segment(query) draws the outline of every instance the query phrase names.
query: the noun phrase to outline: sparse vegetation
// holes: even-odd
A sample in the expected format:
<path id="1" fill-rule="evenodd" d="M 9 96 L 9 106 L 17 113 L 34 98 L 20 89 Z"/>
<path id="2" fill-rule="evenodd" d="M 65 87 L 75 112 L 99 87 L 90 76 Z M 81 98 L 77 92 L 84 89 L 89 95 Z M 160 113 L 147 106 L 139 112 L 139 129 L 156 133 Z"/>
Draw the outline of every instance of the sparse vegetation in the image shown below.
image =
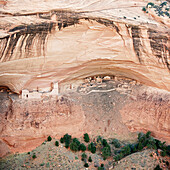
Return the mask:
<path id="1" fill-rule="evenodd" d="M 164 17 L 165 16 L 170 17 L 169 8 L 169 6 L 168 6 L 166 1 L 163 2 L 159 5 L 153 4 L 155 3 L 150 2 L 145 6 L 147 7 L 143 7 L 142 10 L 143 11 L 147 13 L 148 13 L 148 9 L 151 8 L 153 8 L 155 12 L 158 16 L 163 16 Z"/>
<path id="2" fill-rule="evenodd" d="M 170 150 L 170 145 L 166 146 L 165 142 L 162 142 L 156 139 L 155 139 L 151 136 L 151 132 L 148 131 L 146 134 L 142 133 L 138 133 L 138 141 L 135 143 L 129 144 L 125 144 L 116 139 L 104 139 L 100 136 L 99 136 L 95 139 L 93 139 L 93 142 L 89 140 L 89 144 L 84 143 L 80 143 L 83 142 L 78 140 L 80 139 L 74 138 L 72 139 L 71 135 L 67 134 L 65 134 L 61 139 L 60 137 L 60 142 L 63 142 L 62 146 L 64 146 L 67 148 L 71 147 L 70 148 L 74 157 L 73 158 L 77 163 L 80 161 L 78 157 L 81 156 L 81 160 L 83 161 L 84 165 L 86 168 L 92 165 L 91 163 L 93 160 L 92 161 L 92 156 L 87 156 L 86 151 L 86 146 L 90 152 L 94 154 L 95 153 L 96 153 L 94 161 L 94 166 L 98 168 L 99 170 L 103 169 L 104 170 L 104 164 L 99 165 L 99 164 L 100 163 L 96 162 L 96 157 L 100 157 L 99 159 L 102 161 L 108 159 L 112 155 L 114 155 L 114 160 L 113 162 L 114 166 L 117 166 L 117 161 L 118 161 L 127 156 L 133 153 L 142 151 L 143 149 L 144 148 L 159 149 L 161 150 L 160 155 L 164 157 L 164 156 L 168 155 Z M 40 167 L 45 166 L 46 168 L 50 168 L 54 167 L 55 162 L 51 162 L 52 158 L 51 148 L 49 148 L 49 152 L 47 156 L 48 162 L 42 160 L 43 163 L 39 162 L 38 165 Z M 32 153 L 28 152 L 26 155 L 32 159 L 34 160 L 34 164 L 39 159 L 35 159 L 40 152 L 36 152 L 36 155 L 34 149 Z M 166 160 L 166 156 L 163 161 L 164 165 L 169 166 L 169 162 L 167 161 Z M 59 141 L 56 140 L 55 143 L 52 142 L 50 143 L 56 146 L 59 146 Z M 148 152 L 149 156 L 153 156 L 154 153 Z M 161 168 L 158 164 L 158 166 L 154 168 L 157 169 Z M 78 152 L 75 157 L 74 152 Z M 56 150 L 61 149 L 62 149 L 62 147 L 60 147 Z M 62 159 L 60 155 L 59 154 L 59 158 Z M 41 147 L 45 148 L 45 145 Z M 84 153 L 79 152 L 77 151 L 81 151 Z"/>
<path id="3" fill-rule="evenodd" d="M 161 155 L 163 156 L 167 154 L 168 152 L 168 146 L 165 145 L 165 142 L 162 143 L 162 142 L 156 139 L 155 139 L 151 136 L 151 132 L 149 130 L 146 134 L 140 133 L 138 135 L 138 142 L 136 143 L 127 145 L 122 148 L 121 149 L 118 154 L 115 155 L 114 160 L 117 161 L 118 161 L 124 157 L 132 153 L 134 153 L 138 151 L 142 151 L 144 147 L 147 147 L 149 149 L 160 149 L 162 150 Z"/>

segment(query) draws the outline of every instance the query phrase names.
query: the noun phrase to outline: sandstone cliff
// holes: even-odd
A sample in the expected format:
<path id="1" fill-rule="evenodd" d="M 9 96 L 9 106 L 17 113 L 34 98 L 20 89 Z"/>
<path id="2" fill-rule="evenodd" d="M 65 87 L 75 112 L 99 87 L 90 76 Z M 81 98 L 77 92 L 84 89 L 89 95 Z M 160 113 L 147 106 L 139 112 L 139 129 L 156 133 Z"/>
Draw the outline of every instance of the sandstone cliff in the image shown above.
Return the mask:
<path id="1" fill-rule="evenodd" d="M 20 94 L 22 89 L 48 91 L 51 89 L 51 82 L 59 81 L 59 93 L 66 93 L 66 87 L 71 84 L 73 86 L 79 87 L 86 77 L 91 77 L 100 75 L 121 76 L 132 79 L 146 85 L 146 87 L 138 90 L 144 90 L 143 93 L 147 92 L 148 86 L 154 87 L 154 91 L 152 90 L 154 96 L 152 101 L 148 96 L 152 96 L 150 93 L 145 96 L 147 98 L 140 98 L 141 94 L 134 92 L 130 95 L 137 100 L 117 108 L 117 115 L 113 109 L 108 112 L 107 120 L 111 114 L 112 116 L 111 121 L 115 115 L 121 123 L 122 127 L 116 126 L 118 130 L 126 132 L 126 126 L 133 131 L 138 130 L 151 130 L 156 135 L 169 141 L 169 101 L 167 96 L 163 101 L 160 101 L 164 92 L 169 96 L 170 84 L 170 75 L 169 56 L 170 48 L 169 37 L 170 33 L 169 24 L 169 18 L 166 16 L 159 16 L 151 10 L 147 13 L 142 11 L 142 7 L 146 6 L 149 1 L 139 0 L 128 1 L 118 0 L 102 0 L 104 1 L 92 0 L 88 1 L 84 0 L 65 1 L 39 0 L 24 1 L 18 0 L 14 1 L 11 0 L 7 1 L 0 1 L 0 86 L 7 86 L 13 92 Z M 8 142 L 12 140 L 24 141 L 33 138 L 32 131 L 22 131 L 21 124 L 28 130 L 31 122 L 31 127 L 37 128 L 41 116 L 42 118 L 49 117 L 54 119 L 54 126 L 61 127 L 55 121 L 55 113 L 59 112 L 58 100 L 55 104 L 54 112 L 50 104 L 44 108 L 47 112 L 43 112 L 42 101 L 37 102 L 36 113 L 42 115 L 36 115 L 31 107 L 30 101 L 25 102 L 20 99 L 13 100 L 7 97 L 1 106 L 1 127 L 0 137 L 12 147 L 17 148 L 13 143 Z M 68 129 L 72 127 L 78 135 L 81 131 L 81 126 L 87 124 L 85 121 L 87 117 L 87 107 L 83 109 L 84 104 L 78 104 L 78 99 L 77 102 L 71 106 L 66 104 L 63 108 L 76 108 L 73 112 L 73 118 L 76 114 L 76 121 L 69 118 L 62 119 L 60 123 L 66 121 L 75 122 L 78 129 L 76 130 L 69 124 Z M 34 130 L 35 135 L 40 139 L 45 137 L 49 132 L 40 131 Z M 24 116 L 29 111 L 33 117 L 29 118 L 28 128 Z M 107 107 L 101 107 L 100 120 L 102 114 L 107 111 Z M 149 125 L 148 119 L 156 119 Z M 7 130 L 7 124 L 11 124 L 11 130 Z M 23 135 L 23 132 L 30 134 L 28 138 Z M 146 121 L 143 120 L 147 114 L 148 118 Z M 56 135 L 57 130 L 54 130 L 54 135 Z M 159 4 L 157 0 L 152 2 Z M 147 108 L 155 108 L 150 111 Z M 134 111 L 136 106 L 140 107 Z M 124 99 L 119 99 L 122 103 Z M 18 128 L 17 132 L 13 129 Z M 119 95 L 116 93 L 113 97 Z M 80 108 L 80 116 L 78 111 Z M 156 112 L 160 109 L 160 113 Z M 12 112 L 13 116 L 9 116 Z M 165 89 L 165 92 L 160 91 Z M 65 130 L 60 131 L 65 133 Z M 158 102 L 158 109 L 156 106 Z"/>

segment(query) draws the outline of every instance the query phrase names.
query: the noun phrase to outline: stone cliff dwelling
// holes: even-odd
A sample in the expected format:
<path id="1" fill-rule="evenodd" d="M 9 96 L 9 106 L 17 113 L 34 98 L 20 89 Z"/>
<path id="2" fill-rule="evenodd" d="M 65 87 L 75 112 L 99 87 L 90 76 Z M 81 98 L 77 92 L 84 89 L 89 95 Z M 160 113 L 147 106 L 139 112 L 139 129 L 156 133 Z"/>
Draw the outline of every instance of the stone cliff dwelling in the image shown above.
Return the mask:
<path id="1" fill-rule="evenodd" d="M 57 96 L 58 94 L 58 82 L 54 83 L 52 83 L 51 86 L 52 90 L 47 92 L 46 90 L 46 92 L 38 91 L 39 90 L 35 91 L 31 91 L 31 93 L 29 90 L 25 89 L 22 90 L 21 97 L 23 99 L 29 99 L 40 98 L 46 96 Z"/>

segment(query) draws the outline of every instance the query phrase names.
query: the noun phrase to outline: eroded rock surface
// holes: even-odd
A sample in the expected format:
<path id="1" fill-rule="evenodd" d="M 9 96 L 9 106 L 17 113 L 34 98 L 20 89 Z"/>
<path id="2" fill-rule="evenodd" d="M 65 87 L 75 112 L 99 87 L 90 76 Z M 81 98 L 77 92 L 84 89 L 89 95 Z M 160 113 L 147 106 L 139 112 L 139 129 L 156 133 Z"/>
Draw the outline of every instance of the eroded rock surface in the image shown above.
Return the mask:
<path id="1" fill-rule="evenodd" d="M 64 94 L 70 93 L 70 89 L 78 90 L 70 96 L 65 97 L 69 102 L 64 103 L 59 99 L 53 99 L 49 98 L 36 100 L 22 100 L 16 94 L 11 97 L 7 92 L 0 93 L 1 122 L 0 127 L 0 138 L 15 151 L 33 147 L 31 143 L 36 140 L 38 145 L 49 134 L 56 136 L 68 132 L 73 132 L 77 135 L 86 131 L 92 134 L 96 133 L 96 130 L 106 135 L 110 136 L 113 130 L 116 133 L 128 133 L 127 127 L 133 131 L 144 130 L 144 131 L 151 130 L 154 135 L 168 141 L 169 143 L 169 100 L 170 80 L 169 54 L 170 48 L 169 37 L 170 33 L 169 24 L 169 18 L 158 16 L 152 11 L 148 13 L 142 11 L 142 7 L 147 5 L 147 1 L 142 0 L 126 1 L 106 0 L 102 1 L 94 0 L 87 1 L 83 0 L 65 1 L 40 0 L 22 1 L 0 1 L 0 86 L 5 86 L 10 88 L 14 92 L 20 94 L 23 89 L 33 90 L 48 91 L 51 89 L 51 82 L 59 82 L 59 93 Z M 82 88 L 82 84 L 87 77 L 92 77 L 98 75 L 121 76 L 132 79 L 145 85 L 135 85 L 132 89 L 128 82 L 118 81 L 119 86 L 113 83 L 93 86 L 92 89 L 88 87 Z M 157 1 L 152 1 L 155 3 L 161 3 Z"/>

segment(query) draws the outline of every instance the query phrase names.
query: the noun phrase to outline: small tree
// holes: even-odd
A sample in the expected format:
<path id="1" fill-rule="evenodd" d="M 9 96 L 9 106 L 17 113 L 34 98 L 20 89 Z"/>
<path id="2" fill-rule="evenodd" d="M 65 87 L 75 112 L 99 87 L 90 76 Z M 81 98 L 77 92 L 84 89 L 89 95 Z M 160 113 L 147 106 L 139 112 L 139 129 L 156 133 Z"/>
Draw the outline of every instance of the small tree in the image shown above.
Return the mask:
<path id="1" fill-rule="evenodd" d="M 118 139 L 114 139 L 113 138 L 112 143 L 116 148 L 120 148 L 121 145 Z"/>
<path id="2" fill-rule="evenodd" d="M 102 150 L 102 155 L 105 161 L 110 155 L 111 157 L 111 151 L 109 147 L 104 147 Z"/>
<path id="3" fill-rule="evenodd" d="M 159 164 L 153 169 L 156 170 L 162 170 L 162 169 L 159 165 Z"/>
<path id="4" fill-rule="evenodd" d="M 73 151 L 77 152 L 79 149 L 79 147 L 76 142 L 72 142 L 70 145 L 70 149 Z"/>
<path id="5" fill-rule="evenodd" d="M 142 143 L 140 141 L 138 145 L 138 149 L 140 152 L 143 148 Z"/>
<path id="6" fill-rule="evenodd" d="M 77 144 L 77 146 L 80 146 L 80 142 L 76 137 L 75 139 L 74 137 L 73 142 Z"/>
<path id="7" fill-rule="evenodd" d="M 61 143 L 64 143 L 64 138 L 61 137 L 60 140 Z"/>
<path id="8" fill-rule="evenodd" d="M 36 154 L 34 153 L 32 157 L 33 159 L 37 158 Z"/>
<path id="9" fill-rule="evenodd" d="M 92 152 L 90 153 L 95 153 L 96 152 L 96 148 L 93 142 L 91 142 L 88 146 L 88 150 Z"/>
<path id="10" fill-rule="evenodd" d="M 104 164 L 101 164 L 101 167 L 104 167 Z"/>
<path id="11" fill-rule="evenodd" d="M 146 134 L 146 137 L 149 138 L 151 134 L 151 132 L 149 130 Z"/>
<path id="12" fill-rule="evenodd" d="M 125 155 L 129 155 L 131 153 L 131 149 L 129 145 L 126 145 L 123 149 L 123 154 Z"/>
<path id="13" fill-rule="evenodd" d="M 114 157 L 115 162 L 116 161 L 118 161 L 122 159 L 124 155 L 122 154 L 124 153 L 121 153 L 117 155 Z"/>
<path id="14" fill-rule="evenodd" d="M 160 153 L 162 157 L 165 157 L 166 156 L 166 152 L 165 151 L 161 151 L 161 153 Z"/>
<path id="15" fill-rule="evenodd" d="M 96 153 L 96 147 L 94 146 L 93 148 L 92 146 L 91 153 L 94 153 L 92 154 Z"/>
<path id="16" fill-rule="evenodd" d="M 105 139 L 103 139 L 102 143 L 104 147 L 107 145 L 108 145 L 107 140 Z"/>
<path id="17" fill-rule="evenodd" d="M 87 144 L 90 140 L 89 135 L 86 133 L 84 135 L 84 140 Z"/>
<path id="18" fill-rule="evenodd" d="M 82 143 L 81 145 L 80 143 L 79 150 L 80 150 L 84 152 L 86 150 L 86 146 Z"/>
<path id="19" fill-rule="evenodd" d="M 67 132 L 67 134 L 65 134 L 63 138 L 64 140 L 64 142 L 66 142 L 70 143 L 71 139 L 71 134 L 70 136 Z"/>
<path id="20" fill-rule="evenodd" d="M 92 160 L 91 156 L 89 156 L 88 161 L 91 162 L 92 162 Z"/>
<path id="21" fill-rule="evenodd" d="M 81 157 L 83 158 L 80 160 L 84 161 L 87 157 L 88 156 L 84 153 L 82 153 Z"/>
<path id="22" fill-rule="evenodd" d="M 138 142 L 142 136 L 143 136 L 141 132 L 139 133 L 138 134 Z"/>
<path id="23" fill-rule="evenodd" d="M 98 170 L 104 170 L 105 168 L 104 169 L 104 164 L 100 164 L 102 165 L 99 167 L 98 166 Z"/>
<path id="24" fill-rule="evenodd" d="M 51 141 L 52 140 L 51 136 L 48 136 L 47 141 Z"/>
<path id="25" fill-rule="evenodd" d="M 57 141 L 55 141 L 55 145 L 58 146 L 59 146 L 59 142 Z"/>
<path id="26" fill-rule="evenodd" d="M 69 142 L 67 140 L 65 143 L 65 148 L 69 148 Z"/>
<path id="27" fill-rule="evenodd" d="M 88 168 L 89 166 L 87 162 L 86 164 L 85 162 L 84 167 Z"/>

